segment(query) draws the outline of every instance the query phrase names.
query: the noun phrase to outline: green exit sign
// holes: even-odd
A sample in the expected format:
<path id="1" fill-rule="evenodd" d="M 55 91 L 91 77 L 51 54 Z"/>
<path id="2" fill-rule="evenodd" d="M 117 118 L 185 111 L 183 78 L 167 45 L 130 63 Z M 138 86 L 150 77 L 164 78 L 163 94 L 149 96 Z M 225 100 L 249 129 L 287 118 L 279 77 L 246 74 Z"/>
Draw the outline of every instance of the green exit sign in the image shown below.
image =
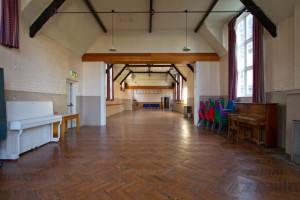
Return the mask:
<path id="1" fill-rule="evenodd" d="M 78 74 L 78 73 L 74 71 L 70 71 L 70 76 L 73 78 L 77 78 Z"/>

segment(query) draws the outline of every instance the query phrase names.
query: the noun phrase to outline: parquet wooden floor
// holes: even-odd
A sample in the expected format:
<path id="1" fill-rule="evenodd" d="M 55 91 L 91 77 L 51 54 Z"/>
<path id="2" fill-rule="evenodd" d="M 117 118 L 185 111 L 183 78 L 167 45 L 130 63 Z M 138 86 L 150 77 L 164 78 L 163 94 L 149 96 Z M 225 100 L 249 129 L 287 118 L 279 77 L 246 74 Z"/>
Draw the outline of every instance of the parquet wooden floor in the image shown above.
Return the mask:
<path id="1" fill-rule="evenodd" d="M 134 199 L 141 200 L 164 199 L 170 200 L 215 199 L 300 199 L 300 171 L 298 167 L 276 158 L 272 155 L 281 153 L 274 149 L 268 149 L 244 142 L 238 144 L 218 135 L 209 133 L 194 126 L 192 122 L 177 113 L 158 111 L 127 111 L 108 118 L 106 127 L 88 126 L 81 128 L 77 135 L 74 129 L 68 132 L 64 141 L 47 144 L 37 149 L 24 154 L 16 161 L 4 161 L 4 165 L 0 170 L 0 200 L 21 199 L 68 199 L 72 200 L 91 199 L 114 199 L 119 200 Z"/>

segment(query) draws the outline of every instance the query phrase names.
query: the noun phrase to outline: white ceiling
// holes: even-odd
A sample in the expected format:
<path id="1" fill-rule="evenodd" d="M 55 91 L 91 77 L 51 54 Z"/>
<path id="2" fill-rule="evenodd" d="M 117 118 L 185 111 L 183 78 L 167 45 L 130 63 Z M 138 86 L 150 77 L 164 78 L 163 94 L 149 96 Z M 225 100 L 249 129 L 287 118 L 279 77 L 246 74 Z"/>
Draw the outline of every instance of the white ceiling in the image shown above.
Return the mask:
<path id="1" fill-rule="evenodd" d="M 55 15 L 51 18 L 47 22 L 38 33 L 44 35 L 81 56 L 97 41 L 107 39 L 106 35 L 111 33 L 112 26 L 112 17 L 111 13 L 98 13 L 98 15 L 109 32 L 105 34 L 95 20 L 83 0 L 66 0 Z M 188 20 L 187 27 L 191 33 L 196 27 L 213 1 L 214 0 L 153 0 L 153 8 L 154 10 L 152 32 L 160 30 L 185 30 L 185 16 L 184 9 L 189 11 L 187 16 Z M 148 33 L 149 27 L 149 13 L 132 13 L 135 12 L 148 12 L 150 8 L 150 0 L 89 0 L 97 12 L 111 12 L 112 9 L 116 12 L 131 12 L 129 13 L 114 13 L 114 31 L 143 31 Z M 205 22 L 206 26 L 199 33 L 215 51 L 220 55 L 226 53 L 226 49 L 220 41 L 222 34 L 222 29 L 230 19 L 240 10 L 244 7 L 240 0 L 219 0 L 213 10 L 209 15 Z M 275 24 L 279 23 L 293 15 L 294 7 L 300 0 L 253 0 L 261 9 Z M 30 26 L 53 0 L 21 0 L 20 3 L 22 17 L 26 22 Z M 184 66 L 180 68 L 186 76 L 189 69 Z M 167 11 L 172 13 L 158 13 Z M 122 80 L 121 76 L 118 80 Z"/>
<path id="2" fill-rule="evenodd" d="M 271 20 L 276 25 L 283 21 L 292 16 L 294 12 L 294 8 L 296 4 L 300 3 L 300 0 L 253 0 L 257 6 L 261 8 L 261 9 Z"/>
<path id="3" fill-rule="evenodd" d="M 83 0 L 66 0 L 58 10 L 58 14 L 55 14 L 43 27 L 38 34 L 43 34 L 55 41 L 61 44 L 67 48 L 81 55 L 86 52 L 99 37 L 104 34 L 102 30 L 96 22 L 91 13 L 79 13 L 82 12 L 90 12 Z M 188 10 L 188 21 L 187 25 L 189 30 L 194 30 L 197 25 L 203 17 L 204 13 L 209 7 L 213 0 L 153 0 L 153 8 L 156 13 L 153 16 L 152 31 L 159 30 L 185 30 L 185 13 L 182 13 L 184 10 Z M 148 12 L 150 8 L 150 0 L 89 0 L 97 12 L 111 12 L 112 9 L 116 12 Z M 253 0 L 276 25 L 292 15 L 295 4 L 299 3 L 299 0 Z M 114 31 L 126 30 L 135 31 L 142 30 L 148 33 L 149 27 L 149 13 L 116 13 L 114 16 Z M 205 22 L 207 24 L 215 24 L 217 23 L 225 25 L 231 17 L 244 7 L 240 0 L 219 0 Z M 31 25 L 43 11 L 53 0 L 20 0 L 21 8 L 21 16 Z M 109 33 L 112 27 L 111 18 L 111 13 L 98 14 Z M 175 12 L 179 11 L 180 13 L 157 13 L 163 11 Z M 199 11 L 202 13 L 190 13 L 194 11 Z M 71 14 L 62 12 L 75 12 Z"/>
<path id="4" fill-rule="evenodd" d="M 112 26 L 111 19 L 111 13 L 97 13 L 109 33 L 104 33 L 88 9 L 83 0 L 66 0 L 58 10 L 58 13 L 53 16 L 42 28 L 38 33 L 46 36 L 78 54 L 83 55 L 93 44 L 98 38 L 111 33 Z M 153 8 L 155 12 L 167 11 L 170 12 L 182 12 L 180 13 L 156 13 L 153 15 L 152 30 L 155 34 L 155 30 L 185 30 L 185 15 L 184 10 L 193 11 L 202 11 L 199 13 L 188 13 L 188 21 L 187 25 L 189 30 L 194 30 L 197 25 L 212 2 L 212 0 L 153 0 Z M 150 6 L 150 0 L 89 0 L 97 12 L 111 12 L 112 9 L 116 12 L 149 12 Z M 143 31 L 148 32 L 149 28 L 149 13 L 114 13 L 114 29 L 116 33 L 121 30 L 126 31 Z M 21 0 L 21 6 L 22 10 L 20 14 L 24 17 L 30 26 L 43 11 L 53 0 Z M 220 0 L 213 11 L 237 11 L 241 10 L 243 6 L 239 0 Z M 236 12 L 211 13 L 206 22 L 209 23 L 226 23 Z"/>

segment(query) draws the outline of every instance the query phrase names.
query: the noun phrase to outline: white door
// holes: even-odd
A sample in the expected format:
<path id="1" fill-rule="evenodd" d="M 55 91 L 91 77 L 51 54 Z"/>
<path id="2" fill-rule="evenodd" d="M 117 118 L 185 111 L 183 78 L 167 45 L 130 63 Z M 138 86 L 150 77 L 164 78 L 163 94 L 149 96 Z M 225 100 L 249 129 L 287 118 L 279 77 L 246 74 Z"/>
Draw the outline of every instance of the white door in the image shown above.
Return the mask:
<path id="1" fill-rule="evenodd" d="M 68 105 L 67 103 L 68 109 L 68 113 L 71 114 L 76 113 L 76 96 L 75 83 L 68 81 L 67 80 L 66 87 L 67 93 Z M 69 120 L 68 123 L 68 128 L 71 128 L 76 127 L 76 121 L 74 120 Z"/>

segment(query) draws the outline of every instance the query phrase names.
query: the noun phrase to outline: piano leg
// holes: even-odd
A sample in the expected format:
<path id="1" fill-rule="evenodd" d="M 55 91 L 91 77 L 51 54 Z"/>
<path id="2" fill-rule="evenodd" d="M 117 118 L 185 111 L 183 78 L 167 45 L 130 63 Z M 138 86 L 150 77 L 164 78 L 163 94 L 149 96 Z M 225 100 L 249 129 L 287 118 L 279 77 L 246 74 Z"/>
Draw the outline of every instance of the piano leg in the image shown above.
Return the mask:
<path id="1" fill-rule="evenodd" d="M 259 126 L 258 130 L 259 132 L 259 144 L 265 144 L 265 138 L 262 130 L 263 128 L 263 126 Z"/>
<path id="2" fill-rule="evenodd" d="M 18 159 L 21 151 L 21 141 L 20 143 L 21 139 L 20 139 L 22 132 L 23 134 L 23 129 L 20 129 L 18 134 L 17 137 L 17 155 L 16 155 Z"/>
<path id="3" fill-rule="evenodd" d="M 252 141 L 258 145 L 266 144 L 265 143 L 265 141 L 262 129 L 263 129 L 263 126 L 253 126 L 253 132 Z"/>

